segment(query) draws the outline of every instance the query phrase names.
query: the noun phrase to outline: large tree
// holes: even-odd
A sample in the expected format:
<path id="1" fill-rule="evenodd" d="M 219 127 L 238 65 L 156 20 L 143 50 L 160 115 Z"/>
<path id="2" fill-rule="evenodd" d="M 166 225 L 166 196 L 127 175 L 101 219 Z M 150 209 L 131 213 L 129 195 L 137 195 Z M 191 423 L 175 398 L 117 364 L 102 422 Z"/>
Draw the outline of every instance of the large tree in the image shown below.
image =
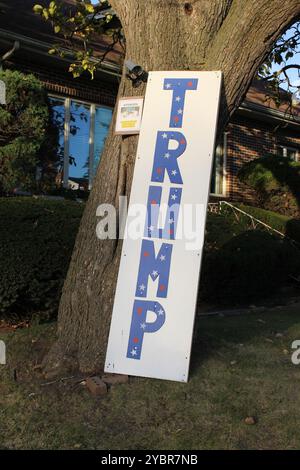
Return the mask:
<path id="1" fill-rule="evenodd" d="M 126 40 L 126 57 L 141 65 L 147 70 L 221 70 L 224 76 L 219 125 L 220 133 L 241 102 L 260 65 L 267 57 L 274 43 L 288 26 L 300 17 L 300 0 L 189 0 L 110 0 L 111 5 L 121 21 Z M 113 132 L 114 118 L 112 124 L 91 193 L 82 219 L 59 308 L 57 340 L 44 361 L 47 373 L 58 373 L 67 367 L 78 368 L 84 372 L 101 371 L 104 361 L 121 250 L 121 240 L 99 240 L 96 236 L 96 209 L 100 203 L 110 203 L 118 207 L 119 195 L 129 195 L 131 186 L 137 143 L 137 136 L 117 137 Z M 145 84 L 135 89 L 123 70 L 118 96 L 141 95 L 145 90 Z"/>

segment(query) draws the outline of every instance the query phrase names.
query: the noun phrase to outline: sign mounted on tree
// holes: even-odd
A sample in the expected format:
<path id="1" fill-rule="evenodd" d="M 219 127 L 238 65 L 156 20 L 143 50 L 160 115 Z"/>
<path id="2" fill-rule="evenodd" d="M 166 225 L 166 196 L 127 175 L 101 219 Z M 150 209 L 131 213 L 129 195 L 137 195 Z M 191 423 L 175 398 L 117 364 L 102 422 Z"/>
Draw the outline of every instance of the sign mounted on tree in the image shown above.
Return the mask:
<path id="1" fill-rule="evenodd" d="M 205 226 L 205 222 L 214 149 L 221 80 L 221 72 L 150 72 L 147 86 L 143 116 L 126 225 L 104 371 L 187 382 L 196 303 Z M 142 234 L 139 238 L 130 236 L 130 211 L 145 205 Z"/>
<path id="2" fill-rule="evenodd" d="M 140 130 L 142 116 L 144 97 L 123 97 L 118 100 L 118 104 L 115 131 L 116 134 L 139 134 Z"/>

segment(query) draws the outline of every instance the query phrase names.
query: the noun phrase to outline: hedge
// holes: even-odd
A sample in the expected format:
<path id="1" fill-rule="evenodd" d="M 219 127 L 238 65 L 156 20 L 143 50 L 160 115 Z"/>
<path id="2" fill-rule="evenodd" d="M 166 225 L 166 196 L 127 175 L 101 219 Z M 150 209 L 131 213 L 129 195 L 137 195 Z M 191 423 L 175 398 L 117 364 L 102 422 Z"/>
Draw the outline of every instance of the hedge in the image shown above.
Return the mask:
<path id="1" fill-rule="evenodd" d="M 248 230 L 234 237 L 214 252 L 205 252 L 201 276 L 200 291 L 201 298 L 211 302 L 225 305 L 244 304 L 268 297 L 289 283 L 290 276 L 298 276 L 300 272 L 300 250 L 287 241 L 261 230 Z"/>
<path id="2" fill-rule="evenodd" d="M 0 314 L 11 315 L 25 315 L 30 314 L 34 311 L 40 311 L 48 315 L 54 315 L 56 311 L 64 278 L 66 274 L 83 209 L 83 205 L 73 201 L 51 200 L 43 198 L 0 198 Z"/>
<path id="3" fill-rule="evenodd" d="M 300 205 L 300 163 L 287 158 L 275 155 L 271 155 L 252 160 L 243 165 L 237 175 L 240 181 L 244 183 L 254 190 L 256 195 L 256 204 L 260 207 L 294 217 L 299 217 L 300 213 L 299 209 Z"/>
<path id="4" fill-rule="evenodd" d="M 271 227 L 279 231 L 296 242 L 300 243 L 300 219 L 293 218 L 271 211 L 255 207 L 242 204 L 234 204 L 239 208 L 265 223 Z"/>
<path id="5" fill-rule="evenodd" d="M 33 313 L 41 318 L 55 317 L 63 283 L 68 267 L 84 205 L 73 201 L 29 198 L 0 198 L 0 316 L 23 316 L 31 317 Z M 238 223 L 231 214 L 224 215 L 208 214 L 200 288 L 200 300 L 227 305 L 231 305 L 252 302 L 270 295 L 289 282 L 290 275 L 298 276 L 300 272 L 300 251 L 289 243 L 261 230 L 247 230 L 247 225 L 243 219 Z M 254 216 L 265 221 L 279 230 L 287 229 L 293 221 L 285 217 L 256 208 L 242 207 L 248 211 L 252 211 Z"/>

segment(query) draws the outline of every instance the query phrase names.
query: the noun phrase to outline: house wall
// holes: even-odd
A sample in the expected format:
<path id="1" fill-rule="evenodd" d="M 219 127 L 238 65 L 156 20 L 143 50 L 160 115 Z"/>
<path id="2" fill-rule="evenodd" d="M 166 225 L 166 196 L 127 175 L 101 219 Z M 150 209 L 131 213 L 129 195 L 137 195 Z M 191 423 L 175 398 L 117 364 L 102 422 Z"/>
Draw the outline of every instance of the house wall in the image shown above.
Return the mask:
<path id="1" fill-rule="evenodd" d="M 112 107 L 114 106 L 118 90 L 118 83 L 99 79 L 99 78 L 93 80 L 81 77 L 73 80 L 72 74 L 69 72 L 40 65 L 33 64 L 32 62 L 21 61 L 19 59 L 15 62 L 7 63 L 5 67 L 10 67 L 18 70 L 24 73 L 31 73 L 40 79 L 45 86 L 46 90 L 52 93 L 67 97 Z"/>
<path id="2" fill-rule="evenodd" d="M 255 195 L 253 191 L 239 181 L 237 177 L 238 170 L 246 163 L 256 158 L 272 154 L 275 155 L 279 153 L 278 146 L 283 145 L 290 146 L 298 148 L 300 157 L 300 134 L 290 128 L 276 129 L 276 125 L 249 119 L 237 114 L 230 123 L 227 130 L 227 148 L 226 169 L 227 179 L 226 186 L 227 192 L 226 197 L 233 201 L 253 202 Z"/>
<path id="3" fill-rule="evenodd" d="M 300 134 L 290 128 L 275 129 L 275 125 L 240 115 L 238 111 L 227 127 L 227 148 L 224 168 L 226 175 L 226 194 L 217 197 L 212 195 L 209 200 L 227 199 L 233 201 L 253 202 L 255 195 L 253 191 L 241 183 L 237 177 L 238 170 L 247 162 L 259 157 L 270 154 L 276 154 L 279 145 L 285 145 L 299 148 L 299 158 L 300 156 Z M 73 79 L 71 74 L 64 69 L 60 69 L 30 62 L 19 58 L 5 65 L 26 73 L 33 73 L 43 82 L 48 92 L 63 96 L 107 106 L 113 107 L 117 96 L 118 84 L 116 80 L 112 81 L 109 76 L 104 80 L 98 78 L 94 80 L 81 77 L 77 79 Z"/>

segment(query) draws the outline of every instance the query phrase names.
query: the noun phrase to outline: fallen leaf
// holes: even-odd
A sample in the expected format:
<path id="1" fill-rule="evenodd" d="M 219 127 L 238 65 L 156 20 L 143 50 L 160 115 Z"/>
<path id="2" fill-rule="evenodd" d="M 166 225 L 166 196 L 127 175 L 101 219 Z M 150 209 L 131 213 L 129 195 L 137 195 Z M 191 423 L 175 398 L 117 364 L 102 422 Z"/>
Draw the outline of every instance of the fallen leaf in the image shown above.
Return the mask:
<path id="1" fill-rule="evenodd" d="M 244 421 L 246 423 L 244 424 L 251 425 L 255 425 L 257 421 L 255 418 L 256 417 L 251 416 L 247 416 L 249 417 L 246 417 Z"/>

